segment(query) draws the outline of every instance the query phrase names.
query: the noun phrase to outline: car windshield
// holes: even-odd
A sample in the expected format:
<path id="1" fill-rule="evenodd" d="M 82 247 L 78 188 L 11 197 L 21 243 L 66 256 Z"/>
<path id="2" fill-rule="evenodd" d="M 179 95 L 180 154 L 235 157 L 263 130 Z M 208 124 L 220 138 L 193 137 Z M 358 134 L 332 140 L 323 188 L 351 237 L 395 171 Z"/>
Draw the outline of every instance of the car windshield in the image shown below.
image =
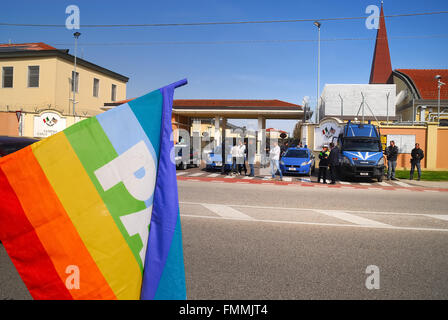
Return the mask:
<path id="1" fill-rule="evenodd" d="M 299 158 L 308 158 L 308 152 L 305 150 L 295 150 L 289 149 L 291 150 L 288 150 L 284 156 L 284 157 Z"/>
<path id="2" fill-rule="evenodd" d="M 30 141 L 25 141 L 17 142 L 13 144 L 0 144 L 0 157 L 2 157 L 12 153 L 21 149 L 37 141 L 29 140 Z"/>
<path id="3" fill-rule="evenodd" d="M 347 151 L 371 152 L 380 152 L 381 150 L 381 145 L 379 141 L 380 140 L 360 139 L 345 139 L 343 143 L 343 147 L 342 150 Z"/>

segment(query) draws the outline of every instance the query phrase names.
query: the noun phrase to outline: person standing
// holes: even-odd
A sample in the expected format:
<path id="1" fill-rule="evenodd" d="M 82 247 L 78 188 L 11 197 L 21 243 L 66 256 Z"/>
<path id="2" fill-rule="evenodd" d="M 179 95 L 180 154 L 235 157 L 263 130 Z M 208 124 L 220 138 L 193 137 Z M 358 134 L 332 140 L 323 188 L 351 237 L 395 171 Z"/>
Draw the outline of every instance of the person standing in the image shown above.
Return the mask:
<path id="1" fill-rule="evenodd" d="M 394 140 L 390 141 L 390 145 L 386 148 L 386 153 L 388 169 L 387 174 L 387 180 L 397 180 L 395 177 L 395 171 L 397 163 L 398 151 L 398 147 L 396 146 Z"/>
<path id="2" fill-rule="evenodd" d="M 238 147 L 235 145 L 233 145 L 230 151 L 232 156 L 232 174 L 236 174 L 238 172 L 237 169 L 237 165 Z"/>
<path id="3" fill-rule="evenodd" d="M 326 145 L 324 145 L 322 150 L 319 154 L 319 160 L 320 158 L 319 164 L 318 183 L 320 183 L 321 178 L 323 179 L 323 183 L 326 184 L 327 182 L 326 183 L 327 170 L 329 162 L 329 157 L 330 153 L 328 150 L 328 146 Z"/>
<path id="4" fill-rule="evenodd" d="M 281 151 L 279 145 L 278 147 L 278 142 L 274 142 L 273 147 L 270 151 L 269 153 L 272 179 L 275 179 L 276 172 L 279 171 L 280 179 L 281 180 L 283 179 L 281 170 L 279 164 L 280 155 Z"/>
<path id="5" fill-rule="evenodd" d="M 249 175 L 250 177 L 254 177 L 254 171 L 255 153 L 255 146 L 254 139 L 249 139 L 249 144 L 247 150 L 246 149 L 247 154 L 247 158 L 250 170 L 250 174 Z"/>
<path id="6" fill-rule="evenodd" d="M 420 162 L 424 157 L 424 153 L 422 149 L 420 147 L 419 143 L 415 143 L 415 147 L 411 152 L 411 159 L 410 161 L 411 163 L 410 180 L 413 180 L 415 167 L 417 167 L 418 175 L 418 181 L 420 181 L 421 177 L 421 166 Z"/>
<path id="7" fill-rule="evenodd" d="M 339 148 L 332 143 L 330 143 L 330 146 L 331 150 L 329 156 L 329 165 L 330 169 L 331 183 L 329 184 L 335 184 L 336 180 L 336 173 L 337 167 L 339 164 Z"/>
<path id="8" fill-rule="evenodd" d="M 247 172 L 247 169 L 245 165 L 245 155 L 246 147 L 242 140 L 240 140 L 239 143 L 237 151 L 237 160 L 238 172 L 241 176 L 241 174 L 244 167 L 245 174 L 246 176 Z"/>

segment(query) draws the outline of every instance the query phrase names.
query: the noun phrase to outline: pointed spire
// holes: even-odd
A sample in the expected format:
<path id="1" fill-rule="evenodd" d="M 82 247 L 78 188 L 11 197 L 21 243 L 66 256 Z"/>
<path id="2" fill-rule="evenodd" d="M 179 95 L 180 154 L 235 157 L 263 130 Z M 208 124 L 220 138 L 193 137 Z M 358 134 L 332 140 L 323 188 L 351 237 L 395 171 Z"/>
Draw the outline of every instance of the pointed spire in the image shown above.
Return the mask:
<path id="1" fill-rule="evenodd" d="M 393 82 L 392 73 L 392 68 L 389 48 L 388 44 L 387 33 L 384 15 L 383 6 L 383 2 L 381 2 L 381 10 L 380 15 L 379 28 L 377 32 L 375 48 L 372 64 L 369 84 L 385 84 Z"/>

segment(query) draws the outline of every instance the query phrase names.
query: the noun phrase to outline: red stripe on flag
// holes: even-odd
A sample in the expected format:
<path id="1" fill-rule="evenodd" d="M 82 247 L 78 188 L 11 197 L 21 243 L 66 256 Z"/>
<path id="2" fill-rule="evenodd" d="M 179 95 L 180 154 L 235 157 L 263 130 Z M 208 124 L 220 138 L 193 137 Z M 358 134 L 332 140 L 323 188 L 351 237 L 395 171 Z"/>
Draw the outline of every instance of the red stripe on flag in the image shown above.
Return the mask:
<path id="1" fill-rule="evenodd" d="M 4 246 L 21 277 L 34 299 L 47 299 L 62 300 L 73 299 L 65 285 L 58 275 L 54 266 L 51 260 L 47 254 L 32 226 L 28 220 L 16 195 L 10 185 L 5 174 L 0 168 L 0 238 Z"/>

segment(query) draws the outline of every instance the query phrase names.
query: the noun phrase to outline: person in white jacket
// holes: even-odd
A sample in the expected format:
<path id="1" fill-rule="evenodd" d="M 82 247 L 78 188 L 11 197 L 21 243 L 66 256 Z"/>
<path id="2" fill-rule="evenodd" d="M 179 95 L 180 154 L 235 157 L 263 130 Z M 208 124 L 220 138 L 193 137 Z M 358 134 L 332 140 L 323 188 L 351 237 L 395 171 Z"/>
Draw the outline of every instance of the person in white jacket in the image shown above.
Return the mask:
<path id="1" fill-rule="evenodd" d="M 245 157 L 246 147 L 242 140 L 239 141 L 237 156 L 238 173 L 241 175 L 244 167 L 245 175 L 247 174 L 247 170 L 245 164 Z"/>
<path id="2" fill-rule="evenodd" d="M 282 180 L 282 172 L 281 172 L 279 164 L 280 156 L 281 151 L 279 145 L 278 147 L 278 142 L 274 142 L 273 147 L 270 151 L 270 162 L 272 179 L 275 179 L 276 172 L 278 171 L 280 176 L 280 180 Z"/>

